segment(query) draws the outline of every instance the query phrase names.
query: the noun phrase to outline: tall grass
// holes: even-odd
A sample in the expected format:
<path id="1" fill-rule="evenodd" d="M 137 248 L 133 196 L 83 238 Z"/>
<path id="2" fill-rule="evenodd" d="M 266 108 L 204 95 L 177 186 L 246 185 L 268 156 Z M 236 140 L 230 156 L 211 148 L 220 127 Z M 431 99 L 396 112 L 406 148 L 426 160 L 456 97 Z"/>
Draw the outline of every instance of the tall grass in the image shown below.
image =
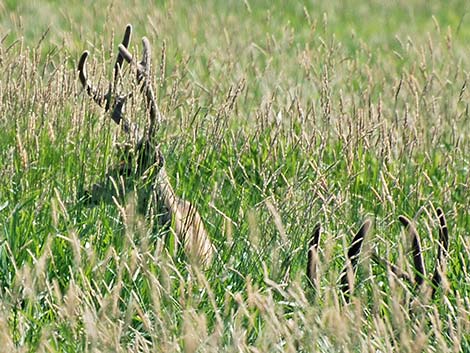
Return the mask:
<path id="1" fill-rule="evenodd" d="M 0 91 L 0 346 L 9 351 L 81 352 L 142 351 L 339 351 L 404 352 L 427 351 L 470 351 L 469 220 L 469 145 L 468 42 L 470 35 L 466 1 L 431 5 L 417 1 L 384 4 L 379 1 L 286 5 L 282 2 L 173 2 L 152 6 L 144 2 L 84 3 L 26 2 L 6 1 L 0 11 Z M 218 252 L 215 261 L 206 271 L 190 266 L 182 253 L 176 252 L 141 213 L 137 189 L 118 203 L 104 201 L 91 208 L 80 196 L 95 183 L 101 182 L 120 157 L 116 145 L 124 140 L 108 117 L 83 92 L 77 79 L 76 64 L 82 50 L 91 50 L 90 75 L 106 88 L 122 31 L 127 22 L 133 23 L 138 36 L 147 35 L 153 44 L 153 81 L 165 119 L 157 133 L 176 192 L 197 206 Z M 426 267 L 431 274 L 437 252 L 438 224 L 434 211 L 439 205 L 446 213 L 451 239 L 446 275 L 435 300 L 431 300 L 428 291 L 417 292 L 369 259 L 373 252 L 412 272 L 408 238 L 397 220 L 400 213 L 416 219 L 416 227 L 421 234 Z M 345 303 L 338 289 L 338 277 L 343 267 L 347 245 L 365 217 L 373 218 L 374 226 L 366 241 L 350 304 Z M 316 223 L 322 222 L 318 290 L 311 289 L 305 276 L 308 243 Z M 131 117 L 143 125 L 145 112 L 136 108 Z"/>

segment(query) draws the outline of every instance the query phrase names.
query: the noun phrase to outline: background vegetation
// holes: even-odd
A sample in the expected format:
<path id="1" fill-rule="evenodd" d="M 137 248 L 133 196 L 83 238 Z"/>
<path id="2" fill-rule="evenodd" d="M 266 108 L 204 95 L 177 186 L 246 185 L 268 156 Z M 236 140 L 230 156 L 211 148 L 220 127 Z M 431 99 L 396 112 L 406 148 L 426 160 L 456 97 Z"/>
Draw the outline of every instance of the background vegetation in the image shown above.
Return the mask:
<path id="1" fill-rule="evenodd" d="M 146 1 L 5 1 L 0 4 L 0 346 L 9 351 L 81 352 L 162 351 L 292 351 L 357 352 L 470 351 L 469 198 L 469 94 L 467 90 L 470 30 L 467 1 L 312 1 L 308 3 L 277 1 L 172 1 L 150 4 Z M 123 139 L 108 118 L 84 93 L 77 81 L 76 64 L 83 49 L 91 50 L 90 73 L 104 88 L 126 23 L 135 25 L 134 52 L 140 50 L 139 36 L 147 35 L 153 46 L 153 80 L 165 119 L 157 134 L 177 193 L 197 205 L 219 254 L 207 271 L 190 266 L 182 254 L 173 254 L 138 210 L 132 195 L 122 204 L 103 203 L 90 208 L 79 196 L 120 160 L 115 145 Z M 408 239 L 396 220 L 401 213 L 415 218 L 423 241 L 427 270 L 432 273 L 437 249 L 437 224 L 435 210 L 439 205 L 447 215 L 451 239 L 447 275 L 436 299 L 415 291 L 369 259 L 374 252 L 409 270 Z M 343 265 L 347 245 L 366 216 L 375 221 L 366 243 L 351 303 L 347 304 L 338 292 L 337 279 Z M 315 294 L 305 279 L 307 244 L 317 222 L 322 222 L 319 290 Z M 143 122 L 143 112 L 137 110 L 132 117 Z"/>

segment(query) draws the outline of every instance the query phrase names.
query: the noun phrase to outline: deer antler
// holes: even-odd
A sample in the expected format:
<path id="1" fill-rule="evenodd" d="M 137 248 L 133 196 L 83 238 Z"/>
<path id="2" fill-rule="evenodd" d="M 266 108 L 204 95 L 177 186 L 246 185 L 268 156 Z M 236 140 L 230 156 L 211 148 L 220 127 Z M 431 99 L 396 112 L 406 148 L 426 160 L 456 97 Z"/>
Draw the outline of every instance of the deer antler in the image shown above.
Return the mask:
<path id="1" fill-rule="evenodd" d="M 376 263 L 391 270 L 396 276 L 412 285 L 417 289 L 422 285 L 427 277 L 423 257 L 420 239 L 419 235 L 413 223 L 407 217 L 400 215 L 399 220 L 411 236 L 414 268 L 414 277 L 404 271 L 397 266 L 382 258 L 377 254 L 372 254 L 372 260 Z M 371 220 L 366 220 L 357 233 L 352 241 L 347 253 L 346 262 L 339 279 L 340 287 L 346 301 L 349 301 L 351 289 L 354 282 L 354 277 L 359 257 L 365 237 L 369 231 L 371 224 Z M 448 256 L 449 240 L 448 229 L 446 219 L 444 213 L 441 208 L 437 208 L 436 212 L 439 222 L 439 244 L 434 274 L 430 280 L 432 285 L 432 297 L 433 299 L 442 281 L 442 277 L 445 267 L 445 263 Z M 306 274 L 310 284 L 315 288 L 318 286 L 317 272 L 318 252 L 320 237 L 320 223 L 314 227 L 313 235 L 309 243 Z"/>
<path id="2" fill-rule="evenodd" d="M 437 255 L 436 264 L 433 276 L 431 282 L 433 286 L 432 293 L 432 297 L 434 297 L 436 293 L 437 289 L 442 281 L 441 274 L 444 270 L 444 264 L 448 255 L 449 240 L 447 222 L 443 211 L 441 208 L 437 208 L 436 211 L 439 221 L 440 225 L 439 230 L 439 245 Z"/>
<path id="3" fill-rule="evenodd" d="M 122 43 L 119 46 L 119 51 L 114 68 L 113 80 L 109 85 L 108 92 L 104 95 L 94 87 L 87 75 L 86 64 L 89 54 L 86 50 L 82 55 L 78 63 L 79 79 L 88 95 L 100 106 L 104 108 L 106 112 L 111 111 L 111 118 L 117 124 L 122 126 L 124 132 L 133 136 L 136 150 L 138 171 L 147 175 L 153 175 L 145 171 L 153 167 L 158 168 L 153 186 L 154 189 L 164 202 L 166 208 L 174 222 L 174 229 L 178 242 L 183 244 L 186 254 L 190 257 L 206 265 L 210 263 L 213 255 L 214 249 L 197 210 L 191 203 L 176 196 L 165 168 L 165 161 L 155 141 L 155 135 L 158 125 L 162 120 L 150 79 L 151 48 L 147 38 L 142 38 L 143 50 L 142 60 L 136 64 L 128 48 L 131 39 L 132 25 L 127 25 Z M 140 90 L 144 95 L 149 116 L 146 133 L 139 133 L 138 127 L 125 118 L 124 113 L 125 104 L 133 93 L 122 95 L 115 94 L 124 60 L 136 67 L 137 83 L 141 85 Z"/>
<path id="4" fill-rule="evenodd" d="M 161 114 L 156 103 L 154 91 L 149 81 L 150 73 L 150 67 L 151 53 L 150 44 L 147 38 L 142 37 L 143 51 L 142 60 L 136 64 L 137 70 L 137 81 L 139 84 L 143 80 L 142 90 L 145 95 L 150 118 L 147 138 L 151 139 L 156 131 L 157 124 L 162 122 Z M 124 44 L 119 44 L 119 57 L 123 57 L 129 64 L 135 64 L 132 55 Z"/>
<path id="5" fill-rule="evenodd" d="M 426 273 L 422 254 L 420 238 L 418 233 L 417 233 L 416 229 L 412 223 L 406 216 L 400 215 L 399 220 L 402 224 L 408 231 L 412 238 L 413 259 L 415 271 L 416 271 L 415 278 L 415 282 L 417 287 L 422 285 L 426 276 Z"/>
<path id="6" fill-rule="evenodd" d="M 349 301 L 353 279 L 349 277 L 354 276 L 364 240 L 370 228 L 371 224 L 371 220 L 366 220 L 361 227 L 353 239 L 347 253 L 347 257 L 345 266 L 339 278 L 340 283 L 340 287 L 343 293 L 345 300 Z M 316 288 L 318 284 L 317 273 L 318 252 L 321 226 L 318 223 L 314 228 L 313 235 L 309 243 L 307 263 L 307 277 L 311 285 Z"/>
<path id="7" fill-rule="evenodd" d="M 371 220 L 366 220 L 361 227 L 353 239 L 350 246 L 348 250 L 346 262 L 345 266 L 340 276 L 340 287 L 346 299 L 349 300 L 350 293 L 353 282 L 351 275 L 355 276 L 354 275 L 356 270 L 358 260 L 362 247 L 363 242 L 370 228 L 371 224 Z"/>
<path id="8" fill-rule="evenodd" d="M 115 90 L 122 65 L 124 59 L 120 53 L 118 54 L 114 68 L 114 80 L 109 85 L 108 91 L 106 94 L 102 94 L 99 90 L 93 87 L 93 85 L 88 78 L 86 67 L 86 63 L 89 55 L 89 51 L 84 51 L 80 58 L 78 65 L 79 77 L 80 81 L 87 93 L 99 106 L 104 108 L 106 112 L 110 110 L 111 106 L 113 106 L 113 112 L 111 116 L 117 125 L 121 124 L 126 133 L 130 133 L 130 124 L 127 120 L 123 118 L 122 108 L 129 95 L 113 97 L 113 94 Z M 121 45 L 127 48 L 131 39 L 132 27 L 129 23 L 126 28 L 123 40 Z"/>
<path id="9" fill-rule="evenodd" d="M 313 287 L 317 287 L 317 270 L 319 239 L 320 241 L 321 224 L 317 223 L 314 229 L 312 238 L 309 243 L 308 255 L 307 270 L 307 278 L 309 279 L 310 283 Z"/>
<path id="10" fill-rule="evenodd" d="M 402 215 L 398 219 L 407 230 L 411 236 L 414 268 L 415 274 L 414 278 L 409 274 L 405 272 L 395 265 L 383 259 L 376 254 L 372 254 L 372 259 L 377 263 L 385 267 L 387 267 L 396 275 L 407 282 L 411 285 L 414 284 L 416 290 L 417 289 L 422 286 L 427 277 L 423 257 L 420 239 L 418 232 L 412 222 L 406 217 Z M 447 222 L 443 210 L 437 207 L 436 212 L 439 222 L 439 242 L 435 267 L 433 275 L 431 279 L 432 289 L 432 297 L 433 299 L 442 280 L 442 274 L 444 270 L 446 259 L 448 255 L 449 240 Z"/>

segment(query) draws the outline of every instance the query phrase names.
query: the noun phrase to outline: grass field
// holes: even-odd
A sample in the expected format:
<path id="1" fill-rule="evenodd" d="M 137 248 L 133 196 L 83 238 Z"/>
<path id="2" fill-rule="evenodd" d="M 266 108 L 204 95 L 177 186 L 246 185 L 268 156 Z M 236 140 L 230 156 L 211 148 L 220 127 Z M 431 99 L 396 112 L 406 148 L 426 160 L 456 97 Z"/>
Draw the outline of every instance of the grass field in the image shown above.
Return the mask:
<path id="1" fill-rule="evenodd" d="M 79 2 L 6 0 L 0 4 L 0 343 L 0 351 L 35 352 L 232 352 L 470 352 L 470 177 L 470 95 L 467 88 L 470 66 L 470 6 L 467 1 L 331 1 L 287 4 L 283 1 L 168 1 L 154 6 L 143 0 L 106 2 L 101 0 Z M 140 36 L 148 36 L 153 48 L 153 83 L 165 118 L 157 133 L 176 192 L 196 205 L 218 253 L 207 270 L 190 265 L 184 255 L 167 245 L 139 209 L 137 189 L 120 202 L 102 202 L 92 208 L 79 197 L 119 162 L 116 144 L 125 140 L 106 114 L 89 99 L 78 82 L 76 67 L 82 50 L 90 50 L 89 74 L 104 88 L 110 75 L 125 24 L 134 24 L 133 52 L 140 52 Z M 415 219 L 421 237 L 426 268 L 432 274 L 438 247 L 437 206 L 445 210 L 450 234 L 450 252 L 444 282 L 433 300 L 426 289 L 418 292 L 370 259 L 373 252 L 412 272 L 409 238 L 397 220 L 401 213 Z M 338 290 L 338 280 L 352 236 L 367 217 L 373 221 L 359 265 L 351 301 L 347 303 Z M 318 290 L 310 288 L 306 276 L 308 243 L 317 222 L 322 223 Z M 136 108 L 131 117 L 144 125 L 145 113 Z"/>

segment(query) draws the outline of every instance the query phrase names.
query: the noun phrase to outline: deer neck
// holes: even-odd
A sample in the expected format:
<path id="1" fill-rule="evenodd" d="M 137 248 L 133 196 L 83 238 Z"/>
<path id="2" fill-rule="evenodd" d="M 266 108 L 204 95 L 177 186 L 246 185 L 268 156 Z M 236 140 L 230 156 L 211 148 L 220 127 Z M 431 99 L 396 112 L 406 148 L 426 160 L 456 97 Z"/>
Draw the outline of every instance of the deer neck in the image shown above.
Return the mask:
<path id="1" fill-rule="evenodd" d="M 171 184 L 169 177 L 164 166 L 162 166 L 158 174 L 157 179 L 157 188 L 160 195 L 163 199 L 164 203 L 168 210 L 174 213 L 177 211 L 177 205 L 178 199 Z"/>

